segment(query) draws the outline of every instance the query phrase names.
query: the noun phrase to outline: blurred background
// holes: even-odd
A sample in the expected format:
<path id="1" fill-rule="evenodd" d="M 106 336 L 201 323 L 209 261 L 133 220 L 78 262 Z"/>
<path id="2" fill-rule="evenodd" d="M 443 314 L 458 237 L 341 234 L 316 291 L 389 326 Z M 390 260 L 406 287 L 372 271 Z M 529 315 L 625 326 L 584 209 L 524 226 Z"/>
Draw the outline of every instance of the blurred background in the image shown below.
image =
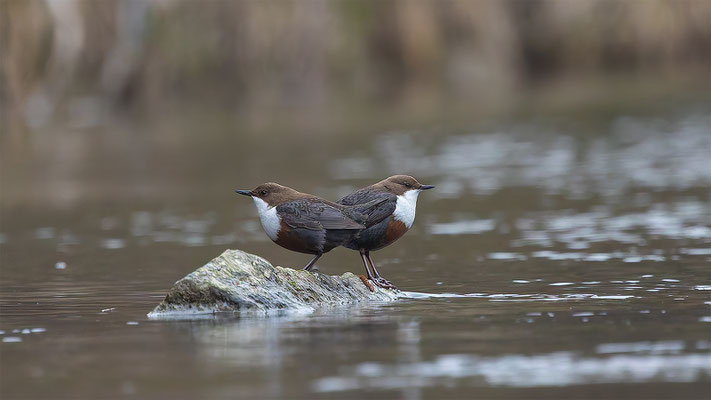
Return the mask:
<path id="1" fill-rule="evenodd" d="M 576 110 L 610 115 L 624 109 L 647 109 L 695 99 L 708 100 L 711 38 L 708 2 L 702 0 L 652 1 L 387 1 L 383 2 L 327 1 L 285 2 L 213 1 L 207 4 L 176 0 L 138 1 L 6 0 L 2 3 L 2 143 L 4 204 L 25 203 L 29 197 L 41 202 L 68 201 L 89 195 L 110 179 L 123 194 L 142 195 L 157 181 L 166 184 L 173 175 L 225 175 L 228 169 L 245 171 L 244 153 L 281 154 L 281 139 L 297 148 L 288 156 L 296 162 L 325 151 L 336 151 L 321 143 L 338 143 L 342 149 L 388 130 L 440 126 L 470 128 L 491 120 L 503 121 L 542 114 L 575 117 Z M 244 183 L 276 179 L 287 172 L 261 174 L 251 171 Z M 54 196 L 42 195 L 50 187 Z"/>
<path id="2" fill-rule="evenodd" d="M 703 0 L 243 1 L 135 0 L 0 0 L 0 354 L 0 398 L 128 397 L 365 398 L 708 398 L 711 376 L 709 285 L 711 262 L 711 2 Z M 398 172 L 438 187 L 420 196 L 416 224 L 401 241 L 373 255 L 380 272 L 403 289 L 470 296 L 419 299 L 286 318 L 231 318 L 176 322 L 148 321 L 145 317 L 174 281 L 231 247 L 262 255 L 276 265 L 301 267 L 310 257 L 282 249 L 267 240 L 250 201 L 233 193 L 271 180 L 333 200 Z M 321 271 L 331 274 L 362 271 L 359 256 L 338 248 L 319 261 Z"/>

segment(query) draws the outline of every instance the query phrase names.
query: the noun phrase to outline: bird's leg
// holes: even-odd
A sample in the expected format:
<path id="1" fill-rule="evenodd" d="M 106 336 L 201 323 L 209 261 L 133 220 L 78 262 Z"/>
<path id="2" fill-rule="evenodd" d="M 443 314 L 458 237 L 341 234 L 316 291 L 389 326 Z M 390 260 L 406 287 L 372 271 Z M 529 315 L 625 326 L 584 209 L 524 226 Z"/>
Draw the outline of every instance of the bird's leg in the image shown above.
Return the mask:
<path id="1" fill-rule="evenodd" d="M 384 288 L 395 289 L 399 289 L 393 284 L 391 282 L 380 276 L 371 257 L 370 256 L 369 251 L 365 251 L 365 256 L 369 262 L 371 269 L 373 270 L 374 276 L 373 282 L 377 285 Z"/>
<path id="2" fill-rule="evenodd" d="M 316 262 L 323 254 L 316 254 L 314 258 L 310 261 L 308 263 L 303 269 L 309 272 Z"/>
<path id="3" fill-rule="evenodd" d="M 366 250 L 365 255 L 370 265 L 372 270 L 373 270 L 373 274 L 375 278 L 381 278 L 375 267 L 375 265 L 371 257 L 370 256 L 369 251 L 367 251 Z"/>
<path id="4" fill-rule="evenodd" d="M 360 255 L 362 259 L 366 271 L 367 279 L 370 280 L 374 280 L 374 278 L 370 270 L 367 258 L 366 257 L 366 253 L 364 250 L 360 250 Z"/>

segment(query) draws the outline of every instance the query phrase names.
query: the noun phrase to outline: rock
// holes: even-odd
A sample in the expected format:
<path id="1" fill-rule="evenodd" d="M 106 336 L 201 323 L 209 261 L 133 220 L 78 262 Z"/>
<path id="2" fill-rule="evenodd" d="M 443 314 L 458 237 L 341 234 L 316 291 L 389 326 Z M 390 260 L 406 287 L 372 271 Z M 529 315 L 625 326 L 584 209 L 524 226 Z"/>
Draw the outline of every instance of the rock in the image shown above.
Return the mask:
<path id="1" fill-rule="evenodd" d="M 283 310 L 313 309 L 320 306 L 342 305 L 357 302 L 379 302 L 396 300 L 401 292 L 377 287 L 371 292 L 358 276 L 348 272 L 340 276 L 332 276 L 300 270 L 273 266 L 263 258 L 238 250 L 227 250 L 219 256 L 175 283 L 165 298 L 147 317 L 152 318 L 166 318 L 195 313 L 233 312 L 252 311 L 265 312 Z"/>

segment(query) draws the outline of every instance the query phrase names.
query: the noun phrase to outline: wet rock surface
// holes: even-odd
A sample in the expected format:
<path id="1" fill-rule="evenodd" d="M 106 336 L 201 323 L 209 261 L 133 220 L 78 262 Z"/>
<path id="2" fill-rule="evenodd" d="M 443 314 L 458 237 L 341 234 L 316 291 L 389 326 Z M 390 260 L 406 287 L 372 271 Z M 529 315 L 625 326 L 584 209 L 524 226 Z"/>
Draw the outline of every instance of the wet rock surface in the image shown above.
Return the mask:
<path id="1" fill-rule="evenodd" d="M 358 302 L 376 302 L 391 301 L 398 298 L 400 292 L 376 287 L 371 291 L 355 274 L 348 272 L 340 276 L 333 276 L 271 265 L 268 261 L 258 256 L 238 250 L 227 250 L 219 256 L 175 283 L 164 299 L 148 316 L 152 318 L 169 317 L 184 314 L 217 312 L 268 311 L 312 309 L 322 306 L 335 306 Z"/>

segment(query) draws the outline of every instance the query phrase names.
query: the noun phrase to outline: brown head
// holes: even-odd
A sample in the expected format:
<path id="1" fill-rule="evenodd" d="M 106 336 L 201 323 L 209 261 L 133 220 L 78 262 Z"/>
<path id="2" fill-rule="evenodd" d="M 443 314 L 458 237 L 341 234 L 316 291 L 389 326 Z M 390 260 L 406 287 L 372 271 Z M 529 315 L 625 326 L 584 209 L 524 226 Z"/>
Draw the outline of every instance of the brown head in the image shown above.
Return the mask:
<path id="1" fill-rule="evenodd" d="M 283 203 L 301 198 L 310 197 L 309 195 L 297 191 L 291 188 L 277 184 L 278 183 L 269 182 L 260 185 L 252 190 L 236 190 L 236 193 L 252 197 L 254 199 L 259 199 L 267 203 L 269 207 L 273 207 Z"/>
<path id="2" fill-rule="evenodd" d="M 394 175 L 383 180 L 377 183 L 373 186 L 383 189 L 396 195 L 402 195 L 406 192 L 413 190 L 421 191 L 434 188 L 434 185 L 427 185 L 419 183 L 416 179 L 408 175 Z"/>

